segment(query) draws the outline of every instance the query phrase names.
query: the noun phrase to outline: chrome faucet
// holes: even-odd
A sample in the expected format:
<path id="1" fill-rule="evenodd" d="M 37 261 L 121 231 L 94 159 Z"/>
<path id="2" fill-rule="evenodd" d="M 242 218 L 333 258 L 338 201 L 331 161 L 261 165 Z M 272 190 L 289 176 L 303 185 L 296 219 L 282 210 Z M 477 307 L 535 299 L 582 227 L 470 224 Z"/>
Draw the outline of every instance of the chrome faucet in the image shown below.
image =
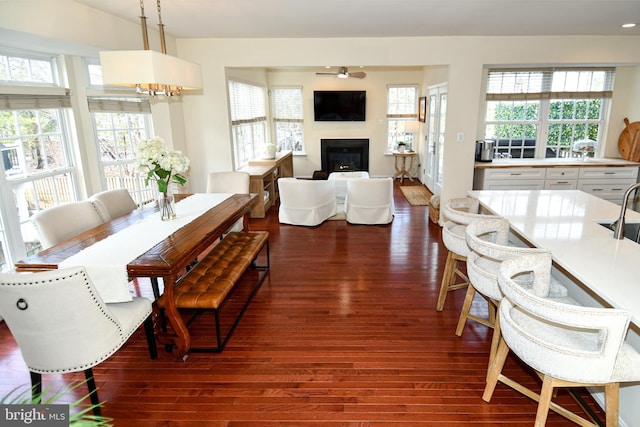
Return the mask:
<path id="1" fill-rule="evenodd" d="M 623 199 L 623 203 L 621 209 L 620 214 L 618 218 L 612 225 L 614 233 L 613 236 L 616 239 L 621 240 L 624 238 L 625 218 L 626 211 L 629 197 L 636 189 L 640 188 L 640 183 L 636 183 L 629 187 L 626 191 Z"/>

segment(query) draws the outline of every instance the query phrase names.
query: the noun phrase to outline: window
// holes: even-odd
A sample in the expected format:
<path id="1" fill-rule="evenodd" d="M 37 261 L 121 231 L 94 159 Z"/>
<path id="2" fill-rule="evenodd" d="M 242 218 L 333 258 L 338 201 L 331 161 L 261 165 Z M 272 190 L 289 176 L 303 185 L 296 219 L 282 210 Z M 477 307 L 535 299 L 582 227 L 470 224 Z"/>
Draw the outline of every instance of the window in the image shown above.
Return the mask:
<path id="1" fill-rule="evenodd" d="M 104 189 L 126 188 L 138 204 L 142 205 L 154 199 L 154 187 L 145 185 L 144 178 L 135 168 L 135 149 L 138 143 L 151 137 L 151 114 L 149 102 L 145 100 L 126 100 L 95 98 L 89 98 L 89 107 L 96 137 L 97 149 Z"/>
<path id="2" fill-rule="evenodd" d="M 20 54 L 4 54 L 0 51 L 0 81 L 4 82 L 11 85 L 40 85 L 53 86 L 57 84 L 57 76 L 55 59 L 48 56 L 43 56 Z"/>
<path id="3" fill-rule="evenodd" d="M 406 85 L 404 86 L 392 86 L 388 87 L 387 102 L 387 123 L 388 127 L 387 150 L 389 152 L 396 150 L 398 142 L 403 142 L 409 144 L 409 148 L 412 148 L 413 138 L 413 134 L 406 131 L 405 126 L 408 122 L 417 120 L 417 115 L 418 87 L 415 85 Z"/>
<path id="4" fill-rule="evenodd" d="M 275 141 L 277 151 L 290 150 L 295 153 L 304 153 L 303 124 L 303 92 L 302 87 L 275 87 L 271 89 L 272 105 Z"/>
<path id="5" fill-rule="evenodd" d="M 600 143 L 600 131 L 604 126 L 608 100 L 613 90 L 614 69 L 606 69 L 546 69 L 524 70 L 489 70 L 487 85 L 485 127 L 485 139 L 496 139 L 496 154 L 503 157 L 524 158 L 553 158 L 583 156 L 573 151 L 574 142 L 589 140 L 597 147 Z M 588 154 L 594 156 L 595 152 Z"/>
<path id="6" fill-rule="evenodd" d="M 71 104 L 65 89 L 57 86 L 57 70 L 55 61 L 52 57 L 0 52 L 0 82 L 16 87 L 15 94 L 0 96 L 0 151 L 2 155 L 2 173 L 0 179 L 2 202 L 0 209 L 0 269 L 5 270 L 19 259 L 40 250 L 39 236 L 30 221 L 31 215 L 40 210 L 76 199 L 75 168 L 72 159 L 67 127 L 67 114 Z M 22 94 L 20 88 L 25 86 L 36 87 L 46 87 L 46 95 L 30 88 Z"/>
<path id="7" fill-rule="evenodd" d="M 248 161 L 259 156 L 263 148 L 267 144 L 265 91 L 262 87 L 233 81 L 229 81 L 229 97 L 232 131 L 233 146 L 235 158 L 235 168 L 239 169 L 247 165 Z"/>

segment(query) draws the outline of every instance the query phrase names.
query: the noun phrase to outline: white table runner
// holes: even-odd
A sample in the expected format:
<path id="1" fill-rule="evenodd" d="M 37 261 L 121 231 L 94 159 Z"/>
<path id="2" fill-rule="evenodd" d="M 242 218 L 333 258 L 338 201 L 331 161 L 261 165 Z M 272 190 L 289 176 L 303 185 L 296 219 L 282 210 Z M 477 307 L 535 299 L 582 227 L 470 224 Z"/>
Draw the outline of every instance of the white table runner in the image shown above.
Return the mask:
<path id="1" fill-rule="evenodd" d="M 182 200 L 176 204 L 177 219 L 169 221 L 162 221 L 159 214 L 151 215 L 136 223 L 94 244 L 60 263 L 58 267 L 62 268 L 81 265 L 85 267 L 98 292 L 106 303 L 112 303 L 132 301 L 132 296 L 128 283 L 127 264 L 156 245 L 170 235 L 186 225 L 213 207 L 221 203 L 233 194 L 223 193 L 202 193 L 193 195 Z"/>

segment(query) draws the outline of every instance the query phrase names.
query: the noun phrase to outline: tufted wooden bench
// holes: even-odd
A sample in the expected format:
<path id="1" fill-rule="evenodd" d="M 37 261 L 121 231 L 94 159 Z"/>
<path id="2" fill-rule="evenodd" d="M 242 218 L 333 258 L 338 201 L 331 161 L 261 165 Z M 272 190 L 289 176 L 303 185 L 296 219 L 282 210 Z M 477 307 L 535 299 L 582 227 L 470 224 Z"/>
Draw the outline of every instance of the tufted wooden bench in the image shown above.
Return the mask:
<path id="1" fill-rule="evenodd" d="M 191 351 L 201 351 L 218 352 L 222 351 L 253 297 L 266 276 L 270 266 L 268 236 L 268 231 L 243 231 L 229 233 L 201 260 L 186 273 L 176 284 L 174 290 L 174 295 L 176 306 L 179 310 L 194 310 L 194 314 L 187 323 L 187 327 L 201 314 L 205 311 L 214 311 L 217 346 L 204 348 L 191 348 Z M 242 309 L 224 339 L 221 332 L 219 312 L 246 271 L 251 268 L 259 270 L 258 279 Z M 256 265 L 256 259 L 264 247 L 266 250 L 266 265 Z M 163 309 L 165 305 L 164 296 L 160 296 L 157 300 L 158 307 Z"/>

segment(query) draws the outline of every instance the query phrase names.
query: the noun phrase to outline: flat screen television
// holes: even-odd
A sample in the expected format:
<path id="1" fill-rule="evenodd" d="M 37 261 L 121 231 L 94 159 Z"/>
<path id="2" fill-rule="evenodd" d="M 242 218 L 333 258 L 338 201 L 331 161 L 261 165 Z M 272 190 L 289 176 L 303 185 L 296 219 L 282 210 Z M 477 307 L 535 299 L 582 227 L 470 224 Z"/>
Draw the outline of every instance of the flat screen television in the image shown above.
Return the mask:
<path id="1" fill-rule="evenodd" d="M 366 117 L 366 91 L 314 91 L 314 117 L 315 121 L 365 121 Z"/>

